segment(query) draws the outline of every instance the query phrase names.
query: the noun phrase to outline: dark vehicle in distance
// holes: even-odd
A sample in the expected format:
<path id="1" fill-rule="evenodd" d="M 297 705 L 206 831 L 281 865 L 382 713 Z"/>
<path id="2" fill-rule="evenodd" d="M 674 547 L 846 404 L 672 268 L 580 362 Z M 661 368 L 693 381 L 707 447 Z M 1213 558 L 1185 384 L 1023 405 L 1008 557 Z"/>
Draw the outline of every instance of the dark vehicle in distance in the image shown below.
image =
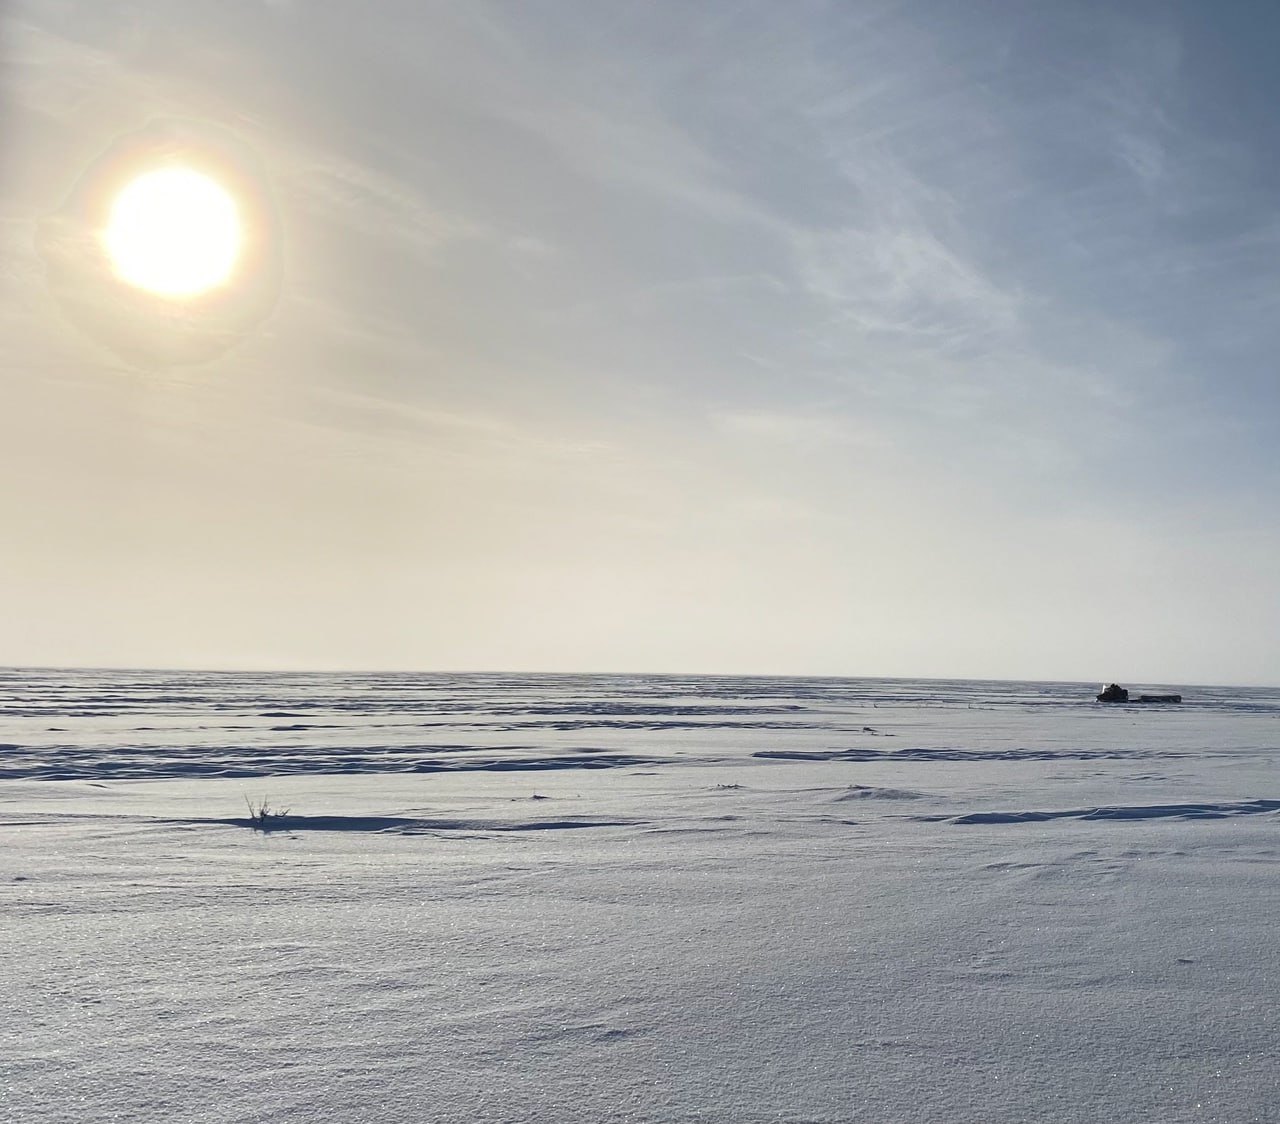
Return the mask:
<path id="1" fill-rule="evenodd" d="M 1157 703 L 1174 704 L 1182 702 L 1182 696 L 1178 694 L 1141 694 L 1131 699 L 1129 691 L 1115 683 L 1111 683 L 1104 687 L 1102 691 L 1096 695 L 1096 701 L 1107 703 Z"/>

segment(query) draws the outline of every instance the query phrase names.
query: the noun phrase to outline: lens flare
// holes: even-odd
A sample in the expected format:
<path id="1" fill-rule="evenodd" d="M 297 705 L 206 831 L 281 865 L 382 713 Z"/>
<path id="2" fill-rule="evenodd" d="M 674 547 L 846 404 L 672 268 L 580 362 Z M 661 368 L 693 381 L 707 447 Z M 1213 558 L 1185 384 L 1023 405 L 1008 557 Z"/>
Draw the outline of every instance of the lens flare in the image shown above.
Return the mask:
<path id="1" fill-rule="evenodd" d="M 129 181 L 113 199 L 101 239 L 115 275 L 126 283 L 164 298 L 177 300 L 195 297 L 226 284 L 233 274 L 242 249 L 243 234 L 239 209 L 232 195 L 212 178 L 189 167 L 177 165 L 150 170 Z"/>

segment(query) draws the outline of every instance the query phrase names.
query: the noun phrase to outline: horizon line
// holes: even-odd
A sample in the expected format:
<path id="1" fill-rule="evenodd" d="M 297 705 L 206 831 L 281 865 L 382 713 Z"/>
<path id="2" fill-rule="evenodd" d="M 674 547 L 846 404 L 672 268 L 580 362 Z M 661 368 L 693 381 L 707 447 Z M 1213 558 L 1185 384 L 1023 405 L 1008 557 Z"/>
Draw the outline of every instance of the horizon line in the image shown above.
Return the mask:
<path id="1" fill-rule="evenodd" d="M 1114 680 L 1074 678 L 1009 678 L 984 676 L 930 675 L 894 675 L 779 672 L 709 672 L 705 671 L 484 669 L 332 667 L 190 666 L 55 664 L 0 664 L 0 672 L 93 672 L 120 673 L 271 676 L 275 675 L 322 676 L 477 676 L 559 678 L 668 678 L 810 680 L 964 683 L 1010 683 L 1085 686 Z M 1280 684 L 1262 683 L 1197 682 L 1171 679 L 1145 679 L 1130 677 L 1123 682 L 1147 686 L 1234 688 L 1269 690 L 1280 689 Z"/>

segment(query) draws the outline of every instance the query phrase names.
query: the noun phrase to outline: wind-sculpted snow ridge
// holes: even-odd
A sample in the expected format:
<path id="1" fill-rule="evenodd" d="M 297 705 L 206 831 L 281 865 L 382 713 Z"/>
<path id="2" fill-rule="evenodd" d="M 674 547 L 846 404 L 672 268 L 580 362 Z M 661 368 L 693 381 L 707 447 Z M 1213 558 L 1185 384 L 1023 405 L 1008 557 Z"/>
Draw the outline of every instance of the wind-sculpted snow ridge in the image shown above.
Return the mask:
<path id="1" fill-rule="evenodd" d="M 196 825 L 219 825 L 250 828 L 267 833 L 305 831 L 395 833 L 408 835 L 450 833 L 486 833 L 552 831 L 617 827 L 633 828 L 643 825 L 643 821 L 632 819 L 606 819 L 586 817 L 569 817 L 530 820 L 466 819 L 376 815 L 333 815 L 280 813 L 256 819 L 247 817 L 213 818 L 195 818 L 168 822 Z"/>
<path id="2" fill-rule="evenodd" d="M 153 779 L 193 777 L 255 778 L 290 775 L 537 771 L 542 770 L 596 770 L 664 763 L 664 759 L 630 754 L 613 754 L 584 749 L 572 753 L 538 754 L 527 750 L 500 757 L 463 744 L 351 750 L 331 747 L 304 746 L 272 750 L 159 748 L 128 747 L 105 753 L 97 749 L 86 751 L 65 747 L 33 753 L 14 746 L 0 755 L 0 779 L 76 780 Z"/>
<path id="3" fill-rule="evenodd" d="M 769 750 L 756 752 L 752 756 L 759 759 L 822 762 L 861 762 L 884 761 L 929 762 L 947 761 L 956 762 L 1087 760 L 1180 759 L 1202 755 L 1175 751 L 1136 749 L 1016 749 L 989 751 L 940 748 L 918 748 L 888 751 L 853 748 L 843 750 L 816 751 L 794 750 Z"/>
<path id="4" fill-rule="evenodd" d="M 1114 806 L 1056 810 L 993 811 L 970 813 L 957 816 L 933 815 L 912 817 L 921 822 L 946 822 L 959 825 L 1007 824 L 1051 821 L 1060 819 L 1132 821 L 1170 819 L 1179 820 L 1223 819 L 1232 817 L 1275 813 L 1280 810 L 1280 800 L 1255 799 L 1240 801 Z"/>
<path id="5" fill-rule="evenodd" d="M 918 791 L 862 785 L 849 785 L 845 791 L 834 798 L 838 802 L 869 800 L 877 800 L 900 801 L 925 799 L 927 794 Z"/>
<path id="6" fill-rule="evenodd" d="M 818 722 L 745 721 L 741 720 L 714 722 L 658 718 L 648 720 L 591 717 L 574 719 L 509 722 L 493 727 L 506 731 L 528 730 L 573 731 L 617 729 L 622 730 L 664 731 L 729 730 L 788 730 L 829 728 Z"/>

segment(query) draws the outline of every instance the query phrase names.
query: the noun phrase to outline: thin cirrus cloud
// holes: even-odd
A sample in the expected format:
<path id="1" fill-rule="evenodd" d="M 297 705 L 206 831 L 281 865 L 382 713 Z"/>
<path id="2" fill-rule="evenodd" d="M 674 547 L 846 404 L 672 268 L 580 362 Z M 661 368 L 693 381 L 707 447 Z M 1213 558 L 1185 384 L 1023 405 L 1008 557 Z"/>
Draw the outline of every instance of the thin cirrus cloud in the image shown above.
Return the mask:
<path id="1" fill-rule="evenodd" d="M 1210 29 L 1193 5 L 831 4 L 372 3 L 68 3 L 7 8 L 3 192 L 6 466 L 28 483 L 2 510 L 14 534 L 4 598 L 11 625 L 0 659 L 37 662 L 526 667 L 1037 676 L 1115 674 L 1114 654 L 1147 677 L 1264 681 L 1280 672 L 1267 642 L 1274 536 L 1257 529 L 1277 477 L 1268 437 L 1280 215 L 1267 188 L 1273 160 L 1261 113 L 1228 126 L 1223 92 L 1248 94 L 1227 72 L 1252 30 L 1245 21 Z M 222 360 L 187 371 L 129 371 L 74 335 L 42 293 L 27 233 L 86 159 L 151 116 L 190 116 L 233 128 L 260 152 L 281 211 L 287 281 L 275 315 Z"/>

